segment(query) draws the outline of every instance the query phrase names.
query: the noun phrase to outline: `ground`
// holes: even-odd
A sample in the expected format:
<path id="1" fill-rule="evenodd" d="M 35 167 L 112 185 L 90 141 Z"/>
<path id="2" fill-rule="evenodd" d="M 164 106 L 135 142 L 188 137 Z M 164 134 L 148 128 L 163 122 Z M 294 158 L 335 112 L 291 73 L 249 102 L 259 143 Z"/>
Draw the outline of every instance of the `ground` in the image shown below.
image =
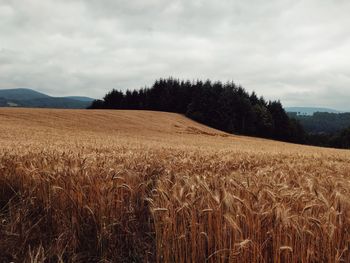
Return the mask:
<path id="1" fill-rule="evenodd" d="M 15 260 L 30 262 L 58 261 L 65 262 L 140 262 L 206 262 L 334 262 L 349 261 L 350 229 L 349 209 L 350 205 L 350 151 L 305 146 L 249 137 L 231 135 L 205 126 L 190 120 L 179 114 L 147 111 L 71 110 L 1 108 L 0 113 L 0 209 L 0 261 Z"/>

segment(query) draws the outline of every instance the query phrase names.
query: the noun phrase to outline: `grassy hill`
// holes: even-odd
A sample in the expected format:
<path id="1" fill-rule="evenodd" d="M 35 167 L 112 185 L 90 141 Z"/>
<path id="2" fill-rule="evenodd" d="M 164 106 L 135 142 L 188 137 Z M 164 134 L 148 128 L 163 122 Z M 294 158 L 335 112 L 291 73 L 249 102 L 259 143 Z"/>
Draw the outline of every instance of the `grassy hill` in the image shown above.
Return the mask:
<path id="1" fill-rule="evenodd" d="M 73 96 L 69 97 L 53 97 L 36 91 L 31 89 L 20 88 L 18 89 L 0 89 L 0 107 L 28 107 L 51 108 L 63 108 L 80 109 L 88 107 L 92 103 L 93 99 L 86 97 Z"/>
<path id="2" fill-rule="evenodd" d="M 9 133 L 14 140 L 20 141 L 24 134 L 31 134 L 32 138 L 31 142 L 41 142 L 43 138 L 55 144 L 61 142 L 66 144 L 67 140 L 66 135 L 74 135 L 76 142 L 86 144 L 85 136 L 94 136 L 95 141 L 100 141 L 104 145 L 106 138 L 114 140 L 117 138 L 120 143 L 125 139 L 130 139 L 138 143 L 145 144 L 159 142 L 159 145 L 152 145 L 152 147 L 162 147 L 163 142 L 176 148 L 187 147 L 201 148 L 208 147 L 217 150 L 228 150 L 261 151 L 271 153 L 276 151 L 290 153 L 291 151 L 302 152 L 306 154 L 321 153 L 341 153 L 342 151 L 319 148 L 299 145 L 252 137 L 232 135 L 209 127 L 189 119 L 180 114 L 151 111 L 127 110 L 71 110 L 49 109 L 24 109 L 2 108 L 0 111 L 0 122 L 2 122 L 0 129 L 4 134 Z M 62 141 L 57 140 L 58 135 Z"/>
<path id="3" fill-rule="evenodd" d="M 37 262 L 51 261 L 112 262 L 335 262 L 339 261 L 350 262 L 350 252 L 346 249 L 350 241 L 350 234 L 347 230 L 350 226 L 350 188 L 349 151 L 303 146 L 249 137 L 230 135 L 194 122 L 179 114 L 144 111 L 29 109 L 1 108 L 0 113 L 0 226 L 0 261 L 30 261 L 34 254 Z"/>

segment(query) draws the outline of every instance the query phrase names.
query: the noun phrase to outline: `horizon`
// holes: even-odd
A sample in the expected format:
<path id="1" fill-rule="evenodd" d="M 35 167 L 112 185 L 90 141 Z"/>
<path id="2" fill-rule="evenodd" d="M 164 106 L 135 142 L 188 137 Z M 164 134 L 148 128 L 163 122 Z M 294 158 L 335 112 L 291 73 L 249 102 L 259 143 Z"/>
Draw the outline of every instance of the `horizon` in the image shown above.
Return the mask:
<path id="1" fill-rule="evenodd" d="M 224 82 L 232 80 L 250 92 L 254 91 L 269 100 L 280 100 L 285 107 L 303 107 L 309 105 L 349 111 L 348 101 L 350 97 L 350 62 L 346 59 L 349 55 L 350 40 L 348 33 L 350 2 L 344 1 L 333 2 L 312 0 L 307 2 L 286 0 L 263 3 L 256 0 L 251 3 L 223 1 L 219 3 L 210 0 L 184 1 L 166 1 L 154 0 L 147 2 L 110 1 L 54 0 L 45 1 L 29 0 L 24 7 L 20 0 L 0 3 L 0 32 L 3 37 L 0 47 L 0 89 L 27 87 L 54 96 L 82 96 L 100 98 L 113 88 L 123 90 L 150 86 L 161 76 L 171 76 L 182 79 L 210 79 Z"/>
<path id="2" fill-rule="evenodd" d="M 0 90 L 23 89 L 31 90 L 53 97 L 85 97 L 97 100 L 102 99 L 103 99 L 103 97 L 99 98 L 96 98 L 83 95 L 79 94 L 74 94 L 63 96 L 52 95 L 43 91 L 41 91 L 37 89 L 25 87 L 20 87 L 16 88 L 0 88 Z M 281 101 L 282 104 L 285 109 L 288 108 L 317 108 L 331 110 L 339 111 L 341 113 L 345 113 L 350 112 L 350 109 L 344 109 L 334 108 L 325 106 L 315 105 L 317 106 L 304 105 L 300 106 L 290 105 L 285 105 L 283 101 Z M 257 95 L 261 96 L 261 94 L 259 94 Z M 135 89 L 135 90 L 139 90 L 140 88 L 139 89 Z M 107 90 L 106 94 L 108 92 Z M 254 91 L 253 91 L 251 92 L 256 92 Z M 263 95 L 262 96 L 265 98 Z"/>

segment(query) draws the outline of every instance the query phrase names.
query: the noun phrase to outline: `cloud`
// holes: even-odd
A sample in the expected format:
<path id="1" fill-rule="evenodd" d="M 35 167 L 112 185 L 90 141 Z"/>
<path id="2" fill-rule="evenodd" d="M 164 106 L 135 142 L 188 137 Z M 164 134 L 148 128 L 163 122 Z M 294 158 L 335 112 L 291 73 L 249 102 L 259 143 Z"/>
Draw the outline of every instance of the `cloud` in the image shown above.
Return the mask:
<path id="1" fill-rule="evenodd" d="M 54 95 L 85 95 L 100 98 L 111 88 L 132 89 L 150 85 L 157 78 L 170 76 L 193 79 L 201 78 L 225 81 L 232 80 L 270 99 L 281 99 L 285 105 L 326 106 L 350 110 L 345 100 L 350 97 L 350 63 L 348 59 L 350 51 L 349 16 L 350 2 L 342 0 L 317 0 L 303 1 L 281 0 L 264 1 L 258 0 L 247 1 L 179 0 L 150 0 L 146 1 L 114 0 L 27 0 L 25 6 L 21 0 L 2 0 L 0 4 L 0 88 L 29 87 Z"/>

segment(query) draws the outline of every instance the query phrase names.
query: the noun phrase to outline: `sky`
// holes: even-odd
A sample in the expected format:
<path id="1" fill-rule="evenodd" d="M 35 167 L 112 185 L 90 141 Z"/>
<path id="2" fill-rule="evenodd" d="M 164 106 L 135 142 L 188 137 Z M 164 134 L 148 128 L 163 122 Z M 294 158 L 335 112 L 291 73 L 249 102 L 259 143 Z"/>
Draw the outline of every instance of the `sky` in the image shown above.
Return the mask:
<path id="1" fill-rule="evenodd" d="M 156 79 L 172 76 L 179 79 L 233 81 L 249 91 L 254 91 L 268 99 L 280 99 L 284 106 L 312 106 L 329 107 L 341 110 L 350 110 L 350 0 L 239 0 L 84 0 L 0 0 L 0 88 L 31 88 L 55 96 L 81 95 L 100 98 L 111 89 L 136 89 L 152 85 Z"/>

